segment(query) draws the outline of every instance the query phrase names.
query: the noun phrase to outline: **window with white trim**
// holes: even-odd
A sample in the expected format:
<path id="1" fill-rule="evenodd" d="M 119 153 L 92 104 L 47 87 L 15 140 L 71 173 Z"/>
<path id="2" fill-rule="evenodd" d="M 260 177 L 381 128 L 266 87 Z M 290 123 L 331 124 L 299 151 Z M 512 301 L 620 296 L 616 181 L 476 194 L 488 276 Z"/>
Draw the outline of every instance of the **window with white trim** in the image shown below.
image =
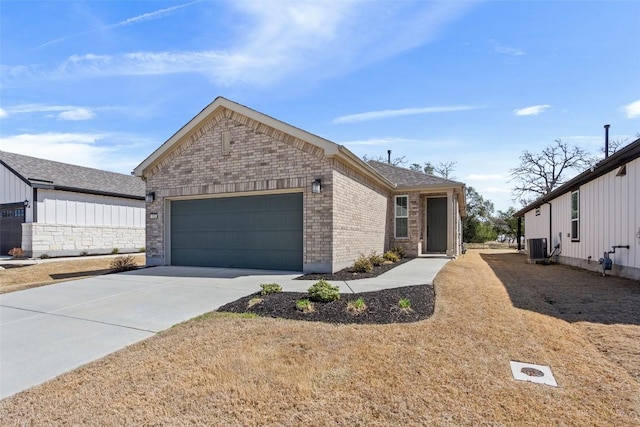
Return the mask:
<path id="1" fill-rule="evenodd" d="M 571 241 L 579 241 L 579 224 L 580 214 L 579 210 L 580 206 L 579 195 L 579 190 L 571 192 Z"/>
<path id="2" fill-rule="evenodd" d="M 405 196 L 395 196 L 395 238 L 408 238 L 408 196 L 404 195 Z"/>

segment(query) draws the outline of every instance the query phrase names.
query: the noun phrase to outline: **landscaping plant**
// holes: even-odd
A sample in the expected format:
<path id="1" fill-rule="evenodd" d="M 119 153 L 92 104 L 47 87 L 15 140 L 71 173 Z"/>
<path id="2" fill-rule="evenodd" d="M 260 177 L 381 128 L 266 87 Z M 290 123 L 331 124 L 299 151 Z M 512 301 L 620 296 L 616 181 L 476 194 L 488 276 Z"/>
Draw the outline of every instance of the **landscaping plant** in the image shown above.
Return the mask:
<path id="1" fill-rule="evenodd" d="M 334 301 L 340 299 L 339 286 L 333 286 L 323 279 L 321 279 L 313 285 L 308 289 L 309 297 L 310 300 L 320 302 L 329 302 Z"/>
<path id="2" fill-rule="evenodd" d="M 347 310 L 353 313 L 358 314 L 362 313 L 362 312 L 366 311 L 367 307 L 362 297 L 358 297 L 355 301 L 349 301 L 347 304 Z"/>
<path id="3" fill-rule="evenodd" d="M 353 268 L 355 272 L 362 273 L 367 273 L 372 271 L 373 270 L 373 266 L 369 258 L 365 257 L 364 255 L 360 255 L 360 256 L 355 262 Z"/>
<path id="4" fill-rule="evenodd" d="M 310 299 L 301 299 L 297 301 L 296 302 L 296 309 L 303 312 L 309 312 L 313 311 L 313 304 L 308 300 Z"/>
<path id="5" fill-rule="evenodd" d="M 134 257 L 130 255 L 125 256 L 120 256 L 113 259 L 110 264 L 110 268 L 116 272 L 121 272 L 136 269 L 137 267 L 136 261 Z"/>
<path id="6" fill-rule="evenodd" d="M 394 263 L 398 261 L 399 261 L 400 258 L 396 252 L 390 250 L 385 253 L 384 252 L 383 258 L 387 261 L 393 262 Z"/>
<path id="7" fill-rule="evenodd" d="M 369 259 L 370 263 L 375 267 L 383 264 L 385 260 L 383 256 L 379 255 L 374 251 L 370 254 Z"/>
<path id="8" fill-rule="evenodd" d="M 279 284 L 275 283 L 270 283 L 266 284 L 261 284 L 260 287 L 262 288 L 261 293 L 261 295 L 268 295 L 270 294 L 282 292 L 282 288 Z"/>
<path id="9" fill-rule="evenodd" d="M 400 247 L 394 247 L 390 249 L 390 251 L 395 253 L 398 257 L 400 259 L 404 258 L 406 255 L 404 248 Z"/>
<path id="10" fill-rule="evenodd" d="M 17 248 L 13 248 L 7 253 L 11 256 L 16 259 L 24 258 L 24 254 L 25 254 L 24 250 L 21 248 L 15 247 Z"/>

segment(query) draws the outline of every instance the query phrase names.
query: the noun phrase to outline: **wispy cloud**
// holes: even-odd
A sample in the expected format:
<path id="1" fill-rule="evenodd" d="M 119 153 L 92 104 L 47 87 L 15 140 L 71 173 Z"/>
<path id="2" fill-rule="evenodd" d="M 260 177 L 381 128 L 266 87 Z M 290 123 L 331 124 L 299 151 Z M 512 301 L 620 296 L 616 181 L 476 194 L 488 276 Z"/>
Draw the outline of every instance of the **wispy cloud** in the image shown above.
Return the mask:
<path id="1" fill-rule="evenodd" d="M 263 86 L 284 81 L 291 75 L 302 76 L 310 80 L 319 80 L 348 72 L 435 40 L 443 29 L 474 6 L 474 2 L 372 2 L 319 0 L 312 2 L 289 1 L 261 2 L 239 0 L 228 3 L 236 15 L 238 24 L 229 30 L 228 46 L 222 49 L 205 49 L 189 51 L 154 52 L 144 51 L 102 55 L 89 52 L 71 56 L 53 69 L 44 70 L 40 67 L 10 66 L 2 69 L 4 77 L 63 78 L 85 78 L 120 75 L 153 75 L 179 73 L 199 73 L 222 85 L 246 85 Z M 107 27 L 129 25 L 160 17 L 193 3 L 183 5 L 131 18 Z"/>
<path id="2" fill-rule="evenodd" d="M 67 105 L 56 105 L 34 104 L 21 104 L 1 110 L 0 118 L 5 118 L 17 114 L 47 113 L 52 112 L 60 112 L 56 117 L 60 120 L 67 120 L 72 121 L 89 120 L 95 118 L 95 113 L 90 108 Z"/>
<path id="3" fill-rule="evenodd" d="M 631 119 L 632 118 L 636 118 L 640 117 L 640 100 L 636 100 L 638 101 L 631 102 L 631 103 L 624 106 L 623 109 L 627 118 Z"/>
<path id="4" fill-rule="evenodd" d="M 525 52 L 521 49 L 497 45 L 495 46 L 494 47 L 494 51 L 498 53 L 513 56 L 520 56 L 525 55 Z"/>
<path id="5" fill-rule="evenodd" d="M 37 157 L 89 167 L 129 174 L 143 158 L 130 158 L 131 146 L 142 145 L 152 145 L 151 141 L 132 135 L 106 132 L 102 133 L 78 133 L 48 132 L 46 133 L 25 133 L 0 137 L 0 150 L 33 156 L 37 152 Z"/>
<path id="6" fill-rule="evenodd" d="M 478 109 L 483 107 L 475 106 L 469 106 L 462 105 L 458 106 L 444 106 L 434 107 L 412 108 L 407 108 L 392 110 L 384 110 L 367 112 L 347 115 L 335 118 L 332 122 L 336 124 L 345 123 L 352 123 L 384 119 L 403 116 L 439 113 L 465 111 Z"/>
<path id="7" fill-rule="evenodd" d="M 45 47 L 68 39 L 101 31 L 105 31 L 110 29 L 132 25 L 161 18 L 171 14 L 178 10 L 192 5 L 199 2 L 201 0 L 192 1 L 192 2 L 163 9 L 152 12 L 146 13 L 126 19 L 117 23 L 108 25 L 92 30 L 77 33 L 61 37 L 47 42 L 37 47 L 40 48 Z"/>
<path id="8" fill-rule="evenodd" d="M 518 116 L 527 116 L 538 115 L 547 110 L 552 106 L 545 104 L 543 105 L 536 105 L 523 108 L 514 110 L 514 114 Z"/>
<path id="9" fill-rule="evenodd" d="M 482 189 L 482 192 L 490 193 L 494 193 L 505 194 L 511 193 L 512 190 L 508 188 L 500 187 L 487 187 Z"/>
<path id="10" fill-rule="evenodd" d="M 1 108 L 0 109 L 0 119 L 8 117 L 8 114 L 5 109 Z"/>
<path id="11" fill-rule="evenodd" d="M 504 177 L 502 175 L 498 174 L 470 174 L 464 177 L 464 179 L 479 181 L 496 180 L 501 179 Z"/>

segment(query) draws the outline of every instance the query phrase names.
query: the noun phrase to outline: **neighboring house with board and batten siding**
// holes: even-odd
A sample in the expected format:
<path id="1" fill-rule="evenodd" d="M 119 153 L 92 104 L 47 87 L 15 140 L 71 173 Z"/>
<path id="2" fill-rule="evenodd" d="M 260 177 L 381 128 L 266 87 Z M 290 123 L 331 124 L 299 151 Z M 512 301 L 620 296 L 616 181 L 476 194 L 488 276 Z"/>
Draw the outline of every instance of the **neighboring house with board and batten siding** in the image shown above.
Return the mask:
<path id="1" fill-rule="evenodd" d="M 13 247 L 21 247 L 29 257 L 52 256 L 71 256 L 85 254 L 107 254 L 116 249 L 120 252 L 138 252 L 145 244 L 145 183 L 137 177 L 0 151 L 0 253 L 5 256 Z"/>
<path id="2" fill-rule="evenodd" d="M 640 138 L 633 142 L 528 206 L 516 213 L 515 217 L 524 218 L 527 239 L 547 239 L 549 250 L 558 246 L 559 255 L 555 258 L 559 262 L 603 273 L 603 266 L 599 262 L 600 258 L 608 257 L 612 260 L 611 270 L 606 270 L 607 273 L 640 280 Z"/>
<path id="3" fill-rule="evenodd" d="M 147 264 L 251 268 L 314 272 L 334 272 L 351 265 L 360 254 L 381 253 L 392 247 L 402 247 L 410 257 L 433 253 L 453 257 L 459 253 L 462 240 L 461 218 L 465 215 L 465 189 L 463 183 L 440 178 L 378 162 L 365 162 L 344 147 L 219 96 L 135 168 L 134 173 L 145 180 L 147 189 Z"/>

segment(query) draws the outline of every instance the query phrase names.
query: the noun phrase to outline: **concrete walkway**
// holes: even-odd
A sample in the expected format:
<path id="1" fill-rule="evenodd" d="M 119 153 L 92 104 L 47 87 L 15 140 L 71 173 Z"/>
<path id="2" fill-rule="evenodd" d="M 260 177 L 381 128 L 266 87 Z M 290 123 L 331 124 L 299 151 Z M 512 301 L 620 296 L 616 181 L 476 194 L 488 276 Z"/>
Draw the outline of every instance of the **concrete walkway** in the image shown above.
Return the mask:
<path id="1" fill-rule="evenodd" d="M 285 291 L 306 291 L 315 281 L 293 280 L 301 273 L 213 268 L 177 267 L 155 267 L 124 273 L 107 275 L 24 290 L 0 295 L 0 399 L 36 385 L 151 336 L 174 325 L 215 309 L 248 294 L 258 291 L 261 283 L 280 283 Z M 399 266 L 375 278 L 333 283 L 340 286 L 341 293 L 370 291 L 388 288 L 431 283 L 436 274 L 450 260 L 435 258 L 419 258 Z"/>

